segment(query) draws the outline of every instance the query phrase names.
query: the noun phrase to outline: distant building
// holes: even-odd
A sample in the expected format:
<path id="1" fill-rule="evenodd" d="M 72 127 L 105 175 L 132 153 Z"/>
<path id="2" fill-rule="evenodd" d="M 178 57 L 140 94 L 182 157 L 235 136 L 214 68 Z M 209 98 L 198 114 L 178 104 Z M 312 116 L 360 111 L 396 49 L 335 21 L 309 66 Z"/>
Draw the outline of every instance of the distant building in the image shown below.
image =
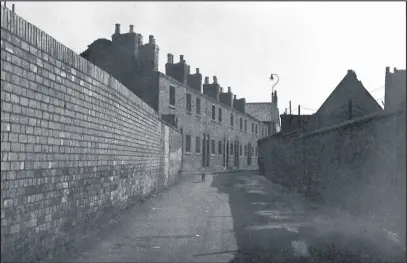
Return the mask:
<path id="1" fill-rule="evenodd" d="M 306 126 L 313 116 L 314 115 L 299 115 L 289 114 L 283 113 L 285 114 L 280 115 L 281 121 L 281 133 L 285 134 L 297 132 L 301 131 L 302 128 Z"/>
<path id="2" fill-rule="evenodd" d="M 348 70 L 347 75 L 342 80 L 317 111 L 309 120 L 307 124 L 302 128 L 308 131 L 341 123 L 345 121 L 382 111 L 383 109 L 366 89 L 358 78 L 353 70 Z"/>
<path id="3" fill-rule="evenodd" d="M 268 126 L 268 132 L 262 131 L 266 136 L 272 135 L 280 131 L 280 127 L 281 127 L 279 115 L 278 105 L 277 90 L 272 95 L 272 102 L 262 102 L 246 103 L 246 112 L 264 123 L 266 128 Z"/>
<path id="4" fill-rule="evenodd" d="M 385 110 L 390 111 L 405 110 L 406 94 L 406 70 L 399 70 L 395 68 L 393 73 L 390 72 L 390 68 L 386 66 L 385 85 Z"/>
<path id="5" fill-rule="evenodd" d="M 159 113 L 163 120 L 181 130 L 183 134 L 184 156 L 183 162 L 185 171 L 195 171 L 205 167 L 210 169 L 245 168 L 257 169 L 258 164 L 257 159 L 258 152 L 257 140 L 269 133 L 267 124 L 246 113 L 246 103 L 244 98 L 238 99 L 232 92 L 230 87 L 224 92 L 215 75 L 211 84 L 207 76 L 202 84 L 202 76 L 198 69 L 192 74 L 182 54 L 178 63 L 174 63 L 173 54 L 168 54 L 165 74 L 158 72 L 158 55 L 159 49 L 153 36 L 150 36 L 148 44 L 143 44 L 141 35 L 134 33 L 132 25 L 128 33 L 120 34 L 120 25 L 117 24 L 115 32 L 112 36 L 112 41 L 100 39 L 91 44 L 86 51 L 80 55 L 115 77 Z"/>

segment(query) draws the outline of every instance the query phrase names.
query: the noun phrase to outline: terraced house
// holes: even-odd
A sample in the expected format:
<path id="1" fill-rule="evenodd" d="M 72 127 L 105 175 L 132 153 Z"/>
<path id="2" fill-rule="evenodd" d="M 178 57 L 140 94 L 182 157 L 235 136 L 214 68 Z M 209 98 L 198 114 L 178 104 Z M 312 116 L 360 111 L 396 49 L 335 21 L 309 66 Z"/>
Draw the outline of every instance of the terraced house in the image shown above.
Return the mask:
<path id="1" fill-rule="evenodd" d="M 160 114 L 164 120 L 181 130 L 183 135 L 183 161 L 184 171 L 196 171 L 203 168 L 216 170 L 242 168 L 257 169 L 257 159 L 258 155 L 257 140 L 269 134 L 269 125 L 246 113 L 246 102 L 244 98 L 238 99 L 229 86 L 225 92 L 219 83 L 215 75 L 210 84 L 209 77 L 203 78 L 198 67 L 193 75 L 182 54 L 178 63 L 174 63 L 174 58 L 172 54 L 168 54 L 165 74 L 158 71 L 158 59 L 159 49 L 155 42 L 154 36 L 149 36 L 148 44 L 143 44 L 143 37 L 133 31 L 132 24 L 128 33 L 120 34 L 120 25 L 116 24 L 115 32 L 112 36 L 112 41 L 105 39 L 99 39 L 90 45 L 86 51 L 80 54 L 85 58 L 114 76 Z"/>

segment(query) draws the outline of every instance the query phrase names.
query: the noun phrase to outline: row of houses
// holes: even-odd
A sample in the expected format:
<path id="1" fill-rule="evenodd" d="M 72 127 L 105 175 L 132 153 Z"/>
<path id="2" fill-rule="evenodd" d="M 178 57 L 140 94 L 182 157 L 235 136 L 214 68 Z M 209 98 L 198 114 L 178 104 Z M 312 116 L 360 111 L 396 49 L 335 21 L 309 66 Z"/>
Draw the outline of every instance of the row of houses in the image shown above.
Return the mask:
<path id="1" fill-rule="evenodd" d="M 183 135 L 183 165 L 185 171 L 195 171 L 204 168 L 217 170 L 228 169 L 257 169 L 257 162 L 258 152 L 257 141 L 276 132 L 276 126 L 279 122 L 277 106 L 277 93 L 273 93 L 272 102 L 264 103 L 246 103 L 245 97 L 239 99 L 232 92 L 231 86 L 225 89 L 220 85 L 216 76 L 203 78 L 198 67 L 194 73 L 190 73 L 190 68 L 182 54 L 175 64 L 173 54 L 168 54 L 165 70 L 165 74 L 158 71 L 159 48 L 155 40 L 154 36 L 150 35 L 147 43 L 143 44 L 143 36 L 134 32 L 134 28 L 131 24 L 127 33 L 121 33 L 120 24 L 116 24 L 112 40 L 104 39 L 97 39 L 80 55 L 113 76 L 153 108 L 168 123 L 179 129 Z"/>

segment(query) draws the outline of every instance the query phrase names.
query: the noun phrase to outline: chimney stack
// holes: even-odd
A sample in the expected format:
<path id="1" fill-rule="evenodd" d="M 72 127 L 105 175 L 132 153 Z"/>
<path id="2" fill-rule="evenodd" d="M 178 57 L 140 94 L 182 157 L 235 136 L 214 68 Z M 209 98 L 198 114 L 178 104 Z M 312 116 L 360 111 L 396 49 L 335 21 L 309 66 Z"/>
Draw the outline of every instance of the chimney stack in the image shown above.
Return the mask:
<path id="1" fill-rule="evenodd" d="M 167 59 L 167 63 L 169 64 L 173 64 L 173 55 L 169 53 L 168 52 Z"/>
<path id="2" fill-rule="evenodd" d="M 199 68 L 196 68 L 196 74 L 200 74 Z"/>
<path id="3" fill-rule="evenodd" d="M 205 77 L 205 84 L 209 84 L 209 77 Z"/>
<path id="4" fill-rule="evenodd" d="M 228 93 L 231 93 L 231 87 L 228 87 Z"/>
<path id="5" fill-rule="evenodd" d="M 184 60 L 184 56 L 182 55 L 180 55 L 180 61 L 181 63 L 186 62 Z"/>
<path id="6" fill-rule="evenodd" d="M 217 77 L 215 76 L 213 76 L 213 83 L 216 84 L 217 84 Z"/>
<path id="7" fill-rule="evenodd" d="M 130 31 L 130 33 L 134 33 L 134 25 L 130 25 L 129 33 Z"/>
<path id="8" fill-rule="evenodd" d="M 120 34 L 120 24 L 116 23 L 118 24 L 115 24 L 115 34 Z"/>
<path id="9" fill-rule="evenodd" d="M 149 35 L 149 43 L 151 44 L 155 44 L 155 40 L 153 35 Z"/>

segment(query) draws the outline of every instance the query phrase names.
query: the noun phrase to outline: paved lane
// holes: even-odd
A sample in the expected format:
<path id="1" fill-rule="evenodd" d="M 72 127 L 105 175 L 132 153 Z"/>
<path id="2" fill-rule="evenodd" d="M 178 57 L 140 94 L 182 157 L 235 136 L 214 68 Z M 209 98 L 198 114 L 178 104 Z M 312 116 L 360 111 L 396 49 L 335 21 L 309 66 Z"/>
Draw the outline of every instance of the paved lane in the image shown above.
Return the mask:
<path id="1" fill-rule="evenodd" d="M 188 180 L 159 195 L 153 197 L 141 205 L 123 212 L 115 223 L 80 246 L 75 254 L 63 259 L 67 262 L 283 262 L 312 262 L 325 260 L 336 262 L 345 260 L 348 262 L 400 260 L 400 249 L 375 230 L 370 229 L 364 224 L 353 220 L 339 219 L 336 215 L 324 213 L 319 209 L 312 208 L 301 196 L 287 192 L 261 177 L 248 173 L 209 175 L 206 182 L 198 183 Z"/>

